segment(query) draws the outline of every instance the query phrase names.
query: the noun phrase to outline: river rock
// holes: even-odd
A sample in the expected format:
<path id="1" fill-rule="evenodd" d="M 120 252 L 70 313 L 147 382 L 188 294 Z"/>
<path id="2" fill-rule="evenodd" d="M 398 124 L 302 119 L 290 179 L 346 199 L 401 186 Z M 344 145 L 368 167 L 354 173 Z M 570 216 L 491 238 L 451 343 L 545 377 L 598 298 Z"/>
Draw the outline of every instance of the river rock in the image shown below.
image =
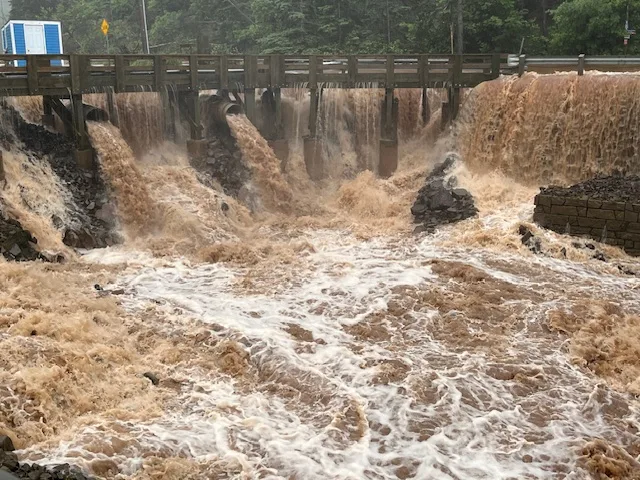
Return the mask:
<path id="1" fill-rule="evenodd" d="M 37 240 L 26 230 L 22 226 L 20 222 L 12 218 L 8 218 L 4 212 L 0 211 L 0 252 L 7 260 L 16 261 L 32 261 L 41 257 L 36 248 Z"/>
<path id="2" fill-rule="evenodd" d="M 15 450 L 12 439 L 9 436 L 5 435 L 0 435 L 0 451 L 13 451 Z"/>
<path id="3" fill-rule="evenodd" d="M 449 154 L 445 161 L 437 165 L 428 176 L 424 185 L 418 193 L 417 198 L 411 210 L 415 222 L 421 225 L 415 229 L 416 233 L 427 231 L 432 231 L 438 226 L 457 222 L 477 215 L 477 211 L 473 197 L 466 189 L 458 187 L 457 177 L 450 175 L 460 160 L 456 154 Z"/>

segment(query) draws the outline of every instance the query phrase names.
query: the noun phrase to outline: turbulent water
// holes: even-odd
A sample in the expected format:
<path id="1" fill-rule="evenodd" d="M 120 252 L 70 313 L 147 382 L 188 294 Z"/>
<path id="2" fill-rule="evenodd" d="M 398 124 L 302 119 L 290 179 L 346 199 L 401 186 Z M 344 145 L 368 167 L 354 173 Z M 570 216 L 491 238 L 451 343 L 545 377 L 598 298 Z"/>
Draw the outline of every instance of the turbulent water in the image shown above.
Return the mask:
<path id="1" fill-rule="evenodd" d="M 482 84 L 474 90 L 469 100 L 474 106 L 469 108 L 461 128 L 461 152 L 475 170 L 482 172 L 497 170 L 526 182 L 537 183 L 574 183 L 601 174 L 640 172 L 639 132 L 640 118 L 638 99 L 640 88 L 639 76 L 632 74 L 628 75 L 594 73 L 583 76 L 574 74 L 554 75 L 527 74 L 521 78 L 514 77 Z"/>
<path id="2" fill-rule="evenodd" d="M 402 110 L 400 171 L 383 181 L 355 161 L 353 171 L 317 185 L 308 180 L 300 152 L 294 148 L 284 171 L 266 142 L 244 116 L 231 117 L 230 127 L 254 176 L 247 200 L 255 213 L 201 181 L 180 149 L 167 143 L 143 156 L 135 154 L 117 128 L 93 122 L 88 127 L 103 176 L 115 200 L 126 243 L 121 247 L 90 251 L 66 265 L 0 263 L 0 433 L 13 437 L 23 459 L 44 464 L 70 463 L 102 478 L 163 479 L 241 478 L 286 479 L 538 479 L 639 478 L 640 312 L 640 280 L 617 267 L 640 270 L 640 262 L 611 247 L 601 247 L 611 262 L 596 261 L 570 239 L 530 226 L 541 237 L 544 255 L 536 256 L 521 244 L 517 228 L 532 221 L 534 187 L 515 184 L 505 163 L 506 134 L 497 136 L 489 158 L 479 138 L 497 104 L 508 111 L 514 84 L 528 80 L 493 82 L 473 94 L 466 106 L 474 136 L 459 136 L 467 164 L 456 175 L 477 199 L 480 216 L 426 236 L 413 236 L 409 209 L 428 170 L 451 144 L 447 137 L 434 143 L 432 122 L 424 126 L 420 108 Z M 351 114 L 360 134 L 341 127 L 346 144 L 335 164 L 344 165 L 344 151 L 363 152 L 358 138 L 375 138 L 377 93 L 356 93 Z M 345 103 L 326 101 L 324 126 L 343 123 Z M 293 94 L 289 119 L 302 118 L 306 100 Z M 305 131 L 287 122 L 293 146 Z M 420 92 L 410 92 L 401 103 L 420 103 Z M 546 174 L 533 163 L 527 180 Z M 157 387 L 142 375 L 149 371 L 159 379 Z M 55 175 L 47 171 L 48 182 L 55 197 Z M 15 172 L 11 180 L 25 182 L 28 174 Z M 4 198 L 20 203 L 11 190 Z M 487 94 L 486 111 L 477 103 Z M 492 132 L 508 130 L 495 122 Z M 531 132 L 521 142 L 533 145 Z M 484 160 L 486 173 L 477 174 Z"/>

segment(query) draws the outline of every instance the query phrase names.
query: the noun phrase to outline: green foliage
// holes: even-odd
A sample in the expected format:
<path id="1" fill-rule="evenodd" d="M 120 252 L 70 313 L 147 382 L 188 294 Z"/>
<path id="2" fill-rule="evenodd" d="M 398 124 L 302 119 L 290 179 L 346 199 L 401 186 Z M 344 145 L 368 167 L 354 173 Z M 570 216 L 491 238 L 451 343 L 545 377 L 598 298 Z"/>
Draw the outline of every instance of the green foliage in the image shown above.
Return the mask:
<path id="1" fill-rule="evenodd" d="M 451 51 L 452 34 L 457 20 L 457 0 L 146 0 L 150 40 L 153 53 L 172 53 L 195 49 L 197 43 L 209 53 L 303 53 L 307 54 L 358 53 L 447 53 Z M 632 25 L 640 24 L 640 0 L 464 0 L 464 51 L 470 53 L 499 52 L 518 53 L 524 39 L 524 54 L 589 54 L 624 53 L 623 40 L 627 3 L 631 8 Z M 109 39 L 112 53 L 138 53 L 142 48 L 139 0 L 12 0 L 12 19 L 53 19 L 62 21 L 66 52 L 103 53 L 107 44 L 99 26 L 104 17 L 111 25 Z M 640 52 L 640 39 L 632 38 L 629 53 Z"/>
<path id="2" fill-rule="evenodd" d="M 556 9 L 553 14 L 555 24 L 552 30 L 550 46 L 552 52 L 559 54 L 568 54 L 575 55 L 583 53 L 592 55 L 607 54 L 640 53 L 639 39 L 634 37 L 630 40 L 627 53 L 622 40 L 625 34 L 625 23 L 628 5 L 630 14 L 630 26 L 640 26 L 640 0 L 568 0 Z"/>

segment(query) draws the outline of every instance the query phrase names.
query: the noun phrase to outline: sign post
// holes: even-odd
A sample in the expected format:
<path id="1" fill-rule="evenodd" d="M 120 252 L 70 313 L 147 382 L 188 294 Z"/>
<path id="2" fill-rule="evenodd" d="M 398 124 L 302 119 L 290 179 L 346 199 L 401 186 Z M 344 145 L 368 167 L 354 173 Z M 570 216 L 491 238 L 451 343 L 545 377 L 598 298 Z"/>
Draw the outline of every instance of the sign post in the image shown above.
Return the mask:
<path id="1" fill-rule="evenodd" d="M 106 19 L 103 19 L 102 23 L 101 24 L 101 30 L 104 35 L 106 39 L 106 46 L 107 54 L 109 54 L 109 35 L 108 37 L 109 29 L 109 24 Z"/>

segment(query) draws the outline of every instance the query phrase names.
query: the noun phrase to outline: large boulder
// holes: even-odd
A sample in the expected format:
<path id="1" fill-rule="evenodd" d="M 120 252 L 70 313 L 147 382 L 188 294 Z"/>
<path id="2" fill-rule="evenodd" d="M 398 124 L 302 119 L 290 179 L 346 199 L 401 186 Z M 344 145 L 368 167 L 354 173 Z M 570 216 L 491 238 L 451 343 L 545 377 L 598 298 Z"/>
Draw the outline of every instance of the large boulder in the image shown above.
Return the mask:
<path id="1" fill-rule="evenodd" d="M 457 179 L 452 173 L 460 160 L 456 154 L 449 154 L 445 161 L 435 167 L 427 178 L 425 184 L 418 193 L 417 198 L 411 210 L 415 222 L 422 224 L 415 231 L 432 231 L 439 226 L 453 223 L 473 217 L 478 213 L 472 195 L 465 189 L 459 187 Z"/>

